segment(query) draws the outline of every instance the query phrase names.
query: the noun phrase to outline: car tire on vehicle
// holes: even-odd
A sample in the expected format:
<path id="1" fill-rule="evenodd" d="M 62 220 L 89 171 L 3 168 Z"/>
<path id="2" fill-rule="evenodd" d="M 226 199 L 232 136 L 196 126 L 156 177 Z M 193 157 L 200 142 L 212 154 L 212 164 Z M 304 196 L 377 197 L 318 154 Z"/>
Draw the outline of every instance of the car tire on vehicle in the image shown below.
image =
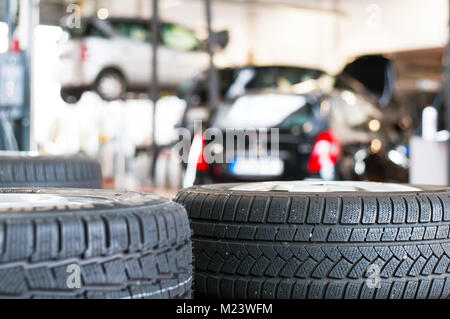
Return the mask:
<path id="1" fill-rule="evenodd" d="M 117 100 L 123 98 L 126 91 L 126 84 L 124 76 L 117 70 L 113 69 L 106 69 L 101 72 L 98 76 L 95 83 L 95 89 L 101 98 L 106 101 L 110 101 Z"/>
<path id="2" fill-rule="evenodd" d="M 450 188 L 361 182 L 265 182 L 267 183 L 222 184 L 198 186 L 180 191 L 174 200 L 186 207 L 193 230 L 195 280 L 194 295 L 221 298 L 334 298 L 338 299 L 437 298 L 450 298 L 450 240 L 449 236 L 450 216 Z"/>
<path id="3" fill-rule="evenodd" d="M 102 188 L 102 173 L 100 164 L 95 160 L 87 157 L 75 156 L 0 156 L 0 187 L 53 187 L 76 188 Z"/>
<path id="4" fill-rule="evenodd" d="M 80 100 L 83 93 L 81 90 L 65 88 L 61 88 L 60 93 L 60 95 L 63 101 L 69 104 L 74 104 L 78 102 Z"/>
<path id="5" fill-rule="evenodd" d="M 60 189 L 17 189 L 0 189 L 0 297 L 7 298 L 181 298 L 191 298 L 192 266 L 191 233 L 185 209 L 180 205 L 161 197 L 150 194 L 104 190 Z"/>

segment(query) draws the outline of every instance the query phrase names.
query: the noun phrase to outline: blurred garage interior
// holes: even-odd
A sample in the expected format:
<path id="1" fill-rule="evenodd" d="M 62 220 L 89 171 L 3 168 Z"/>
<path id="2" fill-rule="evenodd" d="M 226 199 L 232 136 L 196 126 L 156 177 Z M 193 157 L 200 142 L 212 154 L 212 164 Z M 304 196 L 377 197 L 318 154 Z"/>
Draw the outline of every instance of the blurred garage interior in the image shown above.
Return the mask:
<path id="1" fill-rule="evenodd" d="M 407 183 L 448 185 L 450 178 L 448 155 L 450 112 L 445 111 L 450 92 L 447 70 L 449 30 L 449 1 L 395 0 L 129 0 L 125 3 L 119 0 L 0 0 L 0 147 L 3 153 L 28 152 L 45 155 L 85 154 L 100 161 L 105 188 L 149 191 L 171 197 L 182 187 L 198 183 L 229 181 L 281 179 L 323 179 L 366 180 Z M 209 164 L 192 167 L 179 162 L 171 151 L 178 138 L 177 129 L 183 127 L 192 132 L 194 120 L 204 120 L 204 127 L 280 127 L 280 159 L 275 162 Z M 330 156 L 331 170 L 314 157 L 316 146 L 321 140 L 340 150 Z M 192 144 L 206 142 L 193 136 Z M 292 103 L 304 106 L 292 108 Z"/>

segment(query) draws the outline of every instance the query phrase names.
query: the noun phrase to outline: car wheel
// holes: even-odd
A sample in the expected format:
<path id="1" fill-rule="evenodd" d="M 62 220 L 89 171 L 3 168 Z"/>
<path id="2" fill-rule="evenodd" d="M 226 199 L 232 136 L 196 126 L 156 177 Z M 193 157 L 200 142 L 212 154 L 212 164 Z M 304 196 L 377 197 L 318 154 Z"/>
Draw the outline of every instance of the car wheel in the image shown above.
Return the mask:
<path id="1" fill-rule="evenodd" d="M 58 189 L 0 189 L 0 283 L 0 298 L 113 298 L 124 299 L 147 298 L 190 298 L 192 277 L 190 230 L 186 213 L 182 206 L 163 198 L 150 194 L 104 190 Z"/>
<path id="2" fill-rule="evenodd" d="M 119 99 L 123 97 L 126 91 L 126 85 L 125 80 L 122 74 L 117 71 L 112 69 L 108 69 L 101 72 L 96 81 L 95 87 L 97 92 L 103 100 L 110 101 Z"/>
<path id="3" fill-rule="evenodd" d="M 102 188 L 102 173 L 100 164 L 96 160 L 85 157 L 78 156 L 74 157 L 56 156 L 0 156 L 0 187 L 53 187 L 76 188 Z"/>
<path id="4" fill-rule="evenodd" d="M 71 89 L 65 88 L 61 88 L 60 93 L 60 95 L 63 101 L 69 104 L 74 104 L 78 102 L 80 100 L 83 93 L 81 90 Z"/>
<path id="5" fill-rule="evenodd" d="M 448 298 L 450 294 L 450 240 L 449 236 L 450 216 L 450 187 L 418 186 L 364 182 L 312 182 L 274 182 L 206 185 L 193 187 L 179 192 L 174 200 L 185 206 L 192 224 L 195 267 L 195 280 L 194 294 L 219 298 L 348 298 L 352 299 L 391 298 Z"/>

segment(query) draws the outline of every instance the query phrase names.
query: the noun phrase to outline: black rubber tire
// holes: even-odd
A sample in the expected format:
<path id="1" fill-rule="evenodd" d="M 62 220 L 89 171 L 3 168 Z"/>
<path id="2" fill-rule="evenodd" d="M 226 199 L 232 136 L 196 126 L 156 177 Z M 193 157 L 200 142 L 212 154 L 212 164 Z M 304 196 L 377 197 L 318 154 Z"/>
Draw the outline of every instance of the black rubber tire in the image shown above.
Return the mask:
<path id="1" fill-rule="evenodd" d="M 94 87 L 97 93 L 103 100 L 108 102 L 122 99 L 127 91 L 127 84 L 124 75 L 118 70 L 113 68 L 109 68 L 100 72 L 100 73 L 97 77 Z M 100 81 L 101 81 L 103 77 L 108 77 L 106 76 L 111 76 L 115 77 L 118 82 L 120 83 L 121 87 L 120 91 L 113 97 L 109 97 L 104 94 L 99 87 Z"/>
<path id="2" fill-rule="evenodd" d="M 193 234 L 195 279 L 194 295 L 221 298 L 311 298 L 362 299 L 381 298 L 450 298 L 450 240 L 449 236 L 450 216 L 450 188 L 423 186 L 424 191 L 395 193 L 348 192 L 344 193 L 304 193 L 275 191 L 261 192 L 229 191 L 229 187 L 238 184 L 219 184 L 198 186 L 180 191 L 173 200 L 185 206 L 190 218 Z M 379 288 L 369 288 L 367 278 L 375 278 L 376 266 L 379 271 Z"/>
<path id="3" fill-rule="evenodd" d="M 102 188 L 102 174 L 100 164 L 95 160 L 90 158 L 77 156 L 78 157 L 36 156 L 0 156 L 0 187 L 53 187 L 76 188 Z"/>
<path id="4" fill-rule="evenodd" d="M 7 298 L 190 298 L 192 277 L 192 250 L 190 238 L 191 233 L 186 212 L 182 206 L 156 195 L 130 192 L 121 193 L 108 190 L 56 189 L 0 189 L 0 198 L 6 194 L 26 194 L 31 197 L 37 194 L 70 196 L 81 196 L 84 202 L 78 205 L 73 204 L 30 208 L 2 208 L 0 212 L 0 297 Z M 74 264 L 80 267 L 81 284 L 80 288 L 69 288 L 67 281 L 70 275 L 68 266 Z"/>
<path id="5" fill-rule="evenodd" d="M 74 104 L 78 103 L 81 98 L 83 91 L 79 89 L 65 88 L 61 88 L 60 93 L 60 95 L 63 101 L 68 104 Z"/>

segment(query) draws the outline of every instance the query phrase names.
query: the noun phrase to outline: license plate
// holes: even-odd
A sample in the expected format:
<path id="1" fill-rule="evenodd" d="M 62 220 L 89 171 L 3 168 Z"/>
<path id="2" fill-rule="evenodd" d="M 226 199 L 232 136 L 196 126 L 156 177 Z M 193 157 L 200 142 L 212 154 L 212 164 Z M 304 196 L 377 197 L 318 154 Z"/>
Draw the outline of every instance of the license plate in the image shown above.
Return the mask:
<path id="1" fill-rule="evenodd" d="M 274 158 L 266 157 L 268 158 L 246 159 L 237 159 L 232 163 L 230 165 L 230 170 L 233 174 L 237 175 L 254 176 L 278 176 L 282 174 L 284 169 L 284 162 L 278 158 Z"/>

